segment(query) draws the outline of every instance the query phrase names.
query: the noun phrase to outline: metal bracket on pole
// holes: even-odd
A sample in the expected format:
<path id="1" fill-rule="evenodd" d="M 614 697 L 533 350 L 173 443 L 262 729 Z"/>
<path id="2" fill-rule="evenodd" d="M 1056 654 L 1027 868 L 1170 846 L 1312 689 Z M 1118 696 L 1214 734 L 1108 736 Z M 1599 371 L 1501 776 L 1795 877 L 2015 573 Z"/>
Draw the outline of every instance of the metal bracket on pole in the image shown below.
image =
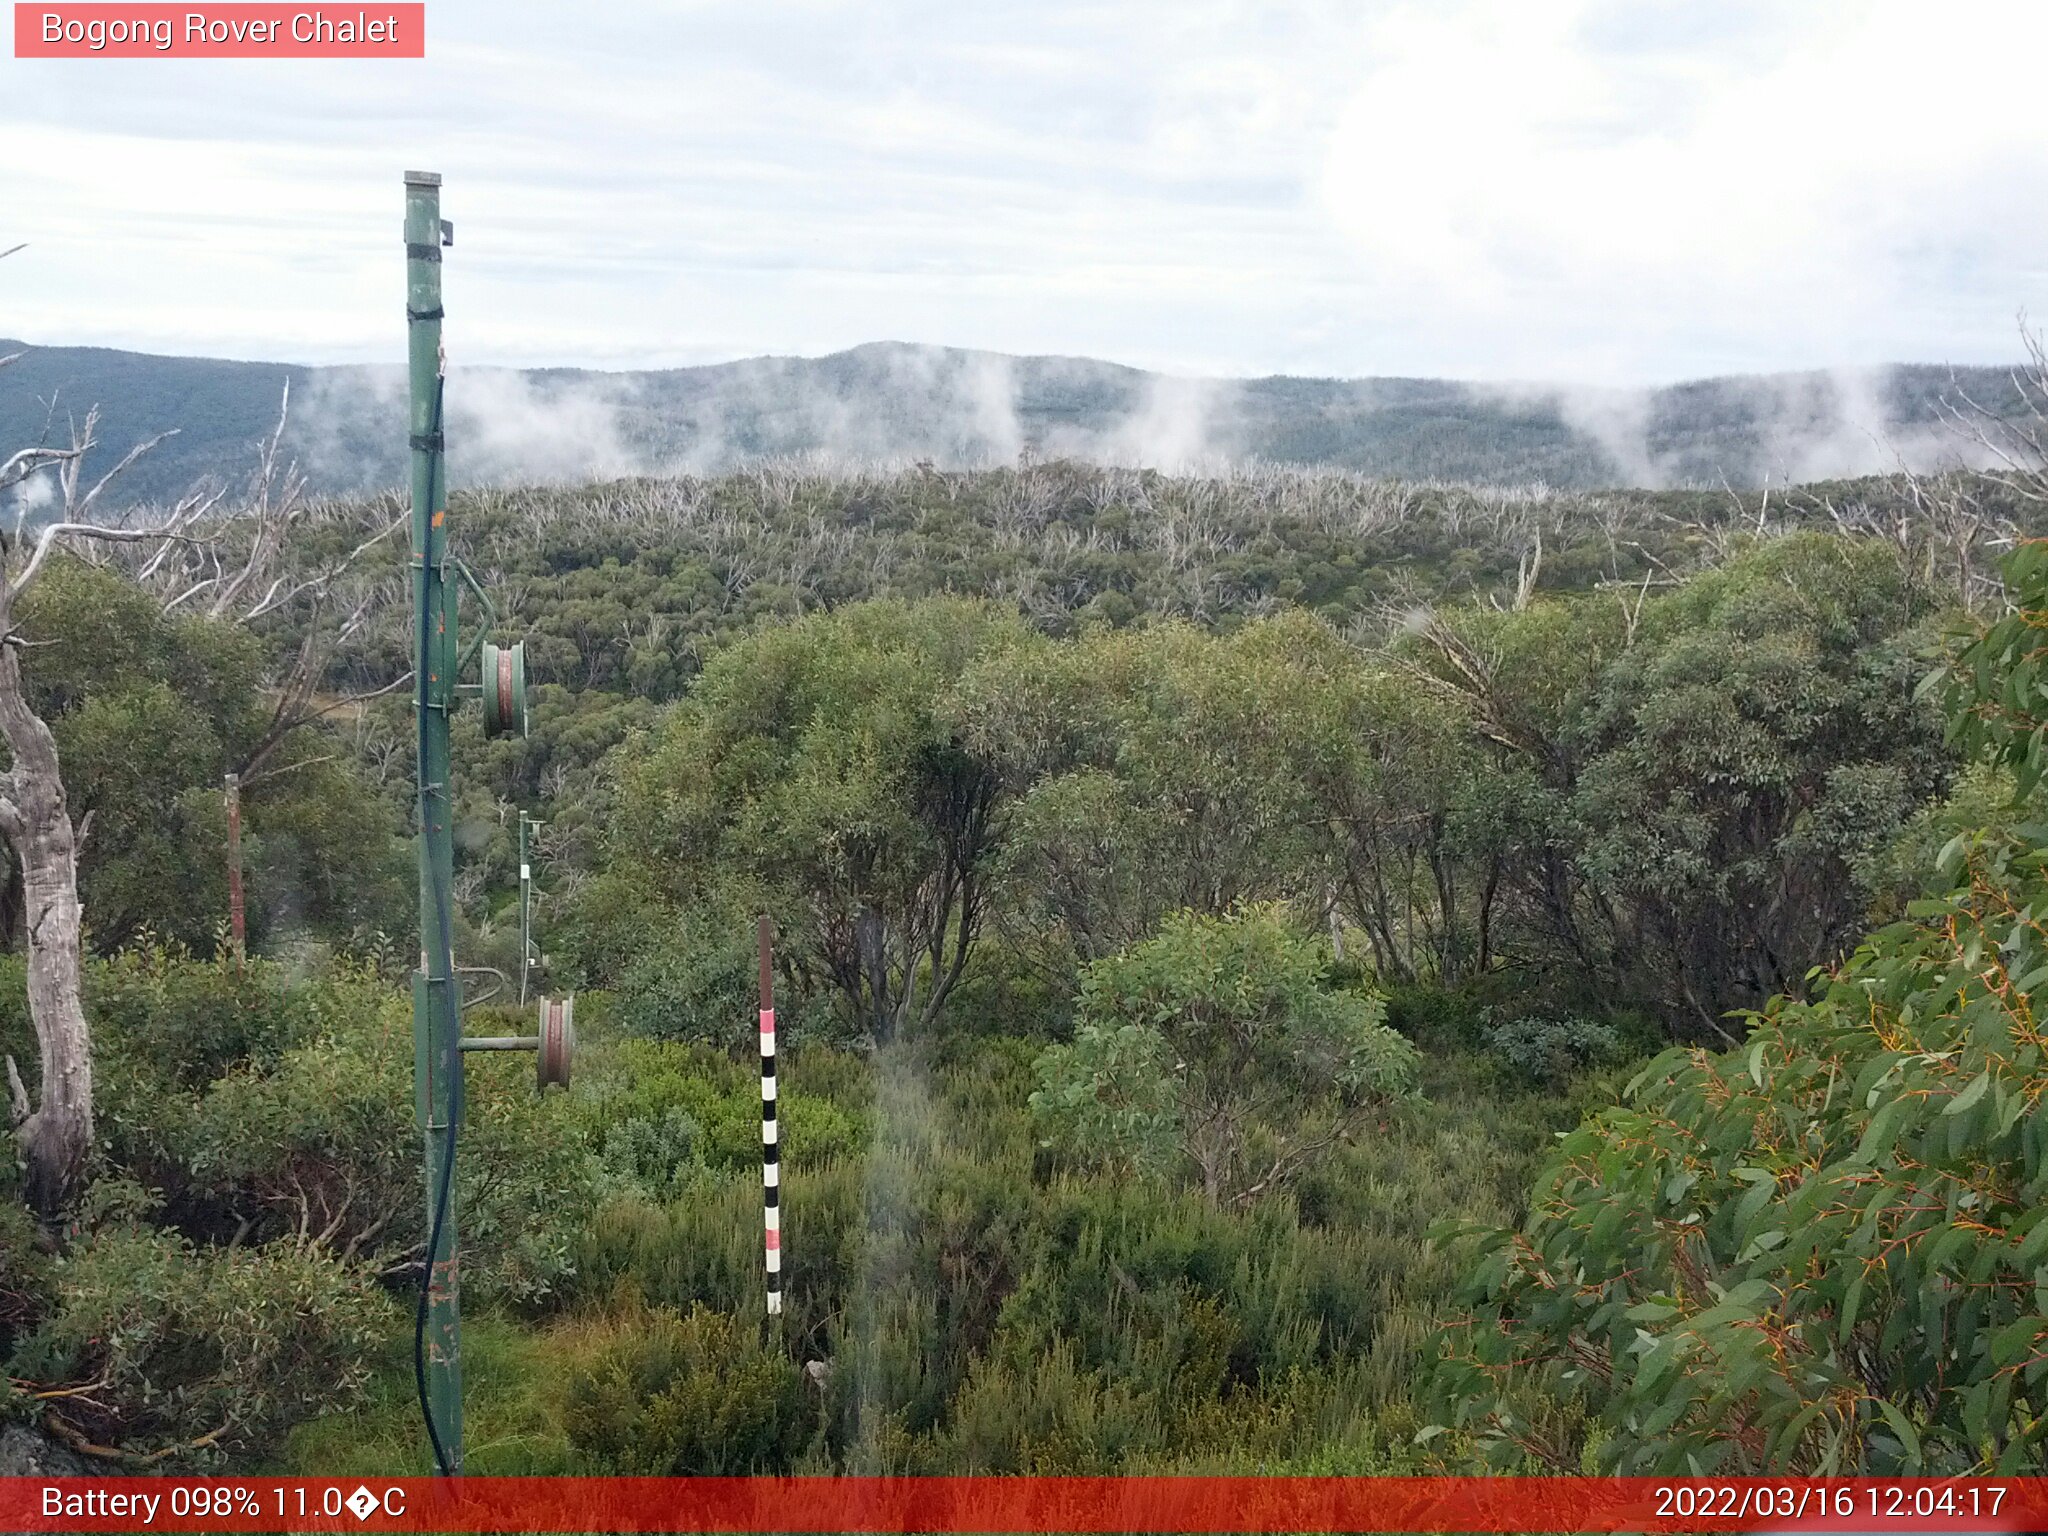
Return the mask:
<path id="1" fill-rule="evenodd" d="M 482 611 L 482 621 L 475 636 L 464 646 L 458 658 L 457 675 L 467 671 L 468 665 L 475 657 L 498 622 L 497 612 L 487 593 L 465 562 L 455 558 L 450 562 L 457 575 L 475 596 Z M 472 685 L 462 685 L 466 692 Z"/>
<path id="2" fill-rule="evenodd" d="M 568 1085 L 575 1044 L 574 998 L 573 994 L 557 999 L 542 997 L 538 1007 L 538 1033 L 531 1036 L 464 1037 L 458 1043 L 463 1052 L 532 1051 L 536 1053 L 536 1080 L 539 1088 Z"/>

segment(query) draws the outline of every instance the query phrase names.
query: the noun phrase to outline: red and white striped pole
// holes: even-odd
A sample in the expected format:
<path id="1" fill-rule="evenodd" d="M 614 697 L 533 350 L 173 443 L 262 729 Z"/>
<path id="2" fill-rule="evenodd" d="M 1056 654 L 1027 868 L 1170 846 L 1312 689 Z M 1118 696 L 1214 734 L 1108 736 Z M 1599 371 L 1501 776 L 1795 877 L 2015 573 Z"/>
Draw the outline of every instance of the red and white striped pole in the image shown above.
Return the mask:
<path id="1" fill-rule="evenodd" d="M 765 913 L 758 921 L 760 1001 L 759 1020 L 761 1071 L 766 1314 L 778 1317 L 782 1310 L 781 1271 L 781 1241 L 779 1200 L 780 1168 L 777 1108 L 775 1024 L 771 969 L 772 928 Z"/>

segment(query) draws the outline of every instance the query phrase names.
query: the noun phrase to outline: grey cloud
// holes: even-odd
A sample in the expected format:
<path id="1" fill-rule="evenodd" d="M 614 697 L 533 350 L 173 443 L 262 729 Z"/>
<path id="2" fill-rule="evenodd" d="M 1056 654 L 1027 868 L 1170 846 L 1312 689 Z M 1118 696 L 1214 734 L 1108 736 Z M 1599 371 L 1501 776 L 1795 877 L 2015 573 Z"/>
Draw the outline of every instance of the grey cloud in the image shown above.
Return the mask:
<path id="1" fill-rule="evenodd" d="M 834 348 L 885 335 L 1009 352 L 1113 355 L 1176 373 L 1581 377 L 1618 382 L 1923 356 L 1980 362 L 2010 355 L 2012 311 L 2046 302 L 2039 261 L 2048 159 L 2034 134 L 1967 133 L 1933 178 L 1872 186 L 1830 114 L 1790 115 L 1863 20 L 1880 41 L 1851 60 L 1880 72 L 1929 28 L 1891 0 L 1855 8 L 1679 7 L 1559 0 L 1555 58 L 1600 85 L 1531 166 L 1580 216 L 1493 220 L 1487 178 L 1521 125 L 1460 131 L 1485 98 L 1460 68 L 1491 59 L 1489 17 L 1552 8 L 1321 3 L 965 6 L 928 3 L 594 6 L 436 0 L 423 64 L 16 64 L 0 112 L 22 182 L 0 237 L 30 239 L 37 263 L 6 274 L 7 329 L 38 339 L 333 362 L 388 356 L 397 170 L 413 162 L 442 168 L 462 242 L 450 279 L 460 311 L 464 361 L 638 364 Z M 1374 175 L 1413 169 L 1417 186 L 1366 184 L 1349 206 L 1329 188 L 1346 112 L 1434 62 L 1449 78 L 1399 140 L 1369 134 L 1357 159 Z M 1897 109 L 1999 128 L 2015 93 L 1974 82 L 2000 62 L 1958 44 Z M 1764 185 L 1811 176 L 1831 212 L 1821 239 L 1769 225 L 1757 240 L 1718 232 Z M 1654 145 L 1689 134 L 1719 101 L 1730 123 L 1766 122 L 1776 147 L 1772 178 L 1739 175 L 1755 145 L 1701 132 L 1677 159 L 1657 160 Z M 1476 228 L 1498 291 L 1430 255 L 1429 234 Z M 1742 111 L 1741 83 L 1784 67 L 1783 110 Z M 1603 263 L 1616 248 L 1642 257 L 1619 281 Z"/>

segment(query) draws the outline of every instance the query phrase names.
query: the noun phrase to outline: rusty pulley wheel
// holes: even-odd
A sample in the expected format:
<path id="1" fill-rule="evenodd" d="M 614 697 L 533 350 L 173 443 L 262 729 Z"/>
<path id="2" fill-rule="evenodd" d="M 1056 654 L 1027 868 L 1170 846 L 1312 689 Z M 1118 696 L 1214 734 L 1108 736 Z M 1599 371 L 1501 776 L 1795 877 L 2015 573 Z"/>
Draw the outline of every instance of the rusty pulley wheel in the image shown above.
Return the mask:
<path id="1" fill-rule="evenodd" d="M 575 1037 L 573 1016 L 574 994 L 559 999 L 541 998 L 539 1005 L 539 1023 L 537 1057 L 537 1080 L 542 1089 L 554 1083 L 565 1087 L 569 1084 Z"/>
<path id="2" fill-rule="evenodd" d="M 525 735 L 527 728 L 527 701 L 523 641 L 504 647 L 487 642 L 480 649 L 480 681 L 485 731 L 490 736 Z"/>

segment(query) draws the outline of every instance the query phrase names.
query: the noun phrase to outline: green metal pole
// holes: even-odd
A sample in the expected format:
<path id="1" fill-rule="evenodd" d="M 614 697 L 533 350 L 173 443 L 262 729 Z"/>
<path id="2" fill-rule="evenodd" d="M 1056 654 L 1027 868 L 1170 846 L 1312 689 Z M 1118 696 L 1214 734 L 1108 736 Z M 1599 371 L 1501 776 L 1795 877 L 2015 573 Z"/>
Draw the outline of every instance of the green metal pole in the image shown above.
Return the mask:
<path id="1" fill-rule="evenodd" d="M 441 270 L 442 227 L 437 173 L 407 172 L 405 180 L 412 532 L 418 756 L 421 964 L 414 983 L 416 1108 L 424 1139 L 429 1241 L 421 1391 L 442 1471 L 462 1471 L 462 1407 L 456 1224 L 452 1183 L 455 1142 L 462 1106 L 458 992 L 452 954 L 452 847 L 449 724 L 455 702 L 455 605 L 448 587 L 446 491 L 442 441 Z"/>

